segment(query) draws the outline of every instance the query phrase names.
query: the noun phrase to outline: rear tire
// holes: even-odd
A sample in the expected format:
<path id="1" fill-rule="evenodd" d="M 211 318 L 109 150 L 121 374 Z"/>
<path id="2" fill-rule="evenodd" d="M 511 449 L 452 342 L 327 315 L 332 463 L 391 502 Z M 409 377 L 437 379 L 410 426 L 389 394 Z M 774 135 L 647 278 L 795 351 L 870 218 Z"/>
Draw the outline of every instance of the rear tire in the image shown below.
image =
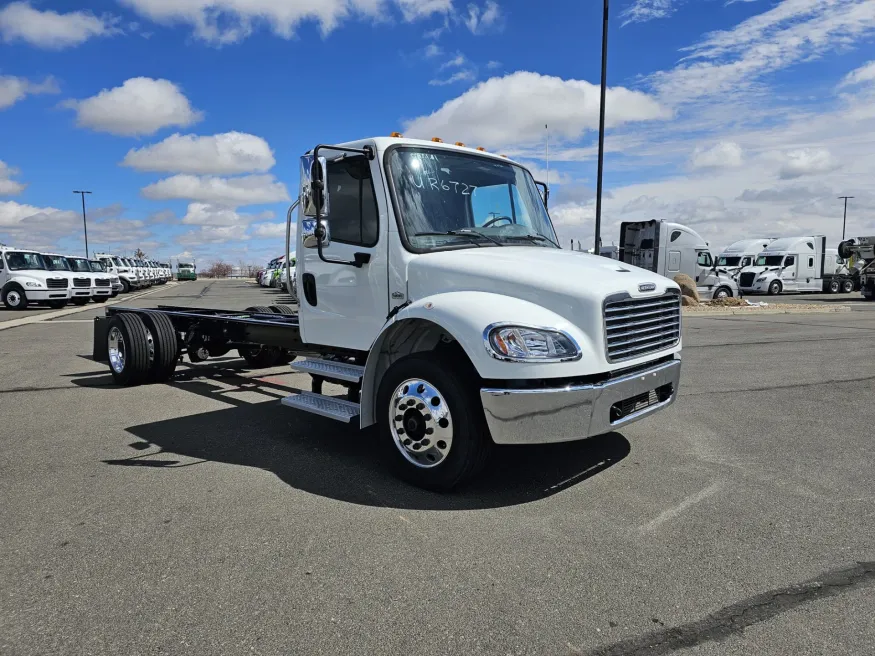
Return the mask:
<path id="1" fill-rule="evenodd" d="M 176 331 L 169 317 L 157 312 L 147 312 L 142 315 L 143 322 L 152 335 L 154 352 L 148 378 L 151 382 L 165 382 L 173 376 L 179 357 L 179 349 Z"/>
<path id="2" fill-rule="evenodd" d="M 839 280 L 831 280 L 829 284 L 828 289 L 829 293 L 838 293 L 841 289 L 841 284 Z"/>
<path id="3" fill-rule="evenodd" d="M 436 491 L 449 491 L 474 477 L 485 464 L 492 444 L 480 404 L 477 399 L 476 373 L 471 373 L 468 363 L 450 362 L 433 354 L 417 354 L 400 359 L 387 370 L 379 386 L 376 409 L 379 426 L 379 448 L 389 467 L 395 475 L 413 485 Z"/>
<path id="4" fill-rule="evenodd" d="M 782 283 L 779 281 L 774 281 L 769 285 L 768 290 L 768 295 L 779 295 L 782 291 Z"/>
<path id="5" fill-rule="evenodd" d="M 21 287 L 13 283 L 6 287 L 3 291 L 2 296 L 3 303 L 8 310 L 25 310 L 29 303 L 25 293 Z"/>
<path id="6" fill-rule="evenodd" d="M 116 383 L 125 386 L 132 386 L 137 385 L 145 381 L 151 368 L 151 357 L 149 341 L 145 324 L 138 315 L 131 313 L 119 313 L 111 318 L 108 326 L 107 341 L 111 374 Z"/>
<path id="7" fill-rule="evenodd" d="M 289 306 L 285 305 L 272 305 L 268 307 L 272 312 L 276 314 L 287 315 L 296 315 L 295 311 Z"/>
<path id="8" fill-rule="evenodd" d="M 274 314 L 270 307 L 266 306 L 253 306 L 246 308 L 246 312 L 261 314 Z"/>
<path id="9" fill-rule="evenodd" d="M 842 291 L 847 294 L 848 293 L 853 293 L 855 285 L 853 280 L 844 280 L 842 287 Z"/>

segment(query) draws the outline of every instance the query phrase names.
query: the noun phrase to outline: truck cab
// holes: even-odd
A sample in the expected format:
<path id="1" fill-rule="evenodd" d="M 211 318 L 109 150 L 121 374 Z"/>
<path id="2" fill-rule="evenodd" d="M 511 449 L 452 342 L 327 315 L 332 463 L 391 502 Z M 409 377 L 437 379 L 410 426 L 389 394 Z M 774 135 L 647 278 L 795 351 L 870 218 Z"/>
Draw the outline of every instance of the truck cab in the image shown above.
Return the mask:
<path id="1" fill-rule="evenodd" d="M 296 282 L 300 308 L 252 306 L 246 310 L 111 307 L 95 325 L 95 359 L 108 361 L 114 380 L 125 385 L 169 379 L 182 352 L 195 362 L 236 349 L 251 368 L 290 362 L 293 369 L 311 375 L 312 388 L 281 399 L 285 406 L 363 428 L 379 425 L 376 447 L 396 474 L 417 486 L 446 491 L 471 478 L 483 466 L 492 444 L 531 444 L 577 440 L 617 430 L 662 410 L 675 401 L 680 380 L 681 314 L 679 285 L 662 275 L 615 260 L 561 249 L 538 186 L 527 168 L 507 158 L 459 144 L 409 139 L 396 135 L 314 148 L 302 157 L 298 199 L 287 214 L 287 234 L 295 234 Z M 324 381 L 346 387 L 346 398 L 321 392 Z M 290 227 L 297 206 L 297 232 Z M 138 357 L 154 348 L 154 358 Z"/>
<path id="2" fill-rule="evenodd" d="M 87 277 L 90 283 L 90 298 L 97 303 L 102 303 L 107 301 L 112 294 L 111 279 L 105 272 L 95 272 L 92 268 L 90 262 L 86 258 L 73 256 L 67 256 L 66 258 L 71 270 L 74 274 L 78 274 L 74 279 L 74 286 L 82 279 Z M 89 298 L 77 296 L 73 300 L 74 304 L 83 305 L 87 303 Z M 74 287 L 74 292 L 79 288 Z"/>
<path id="3" fill-rule="evenodd" d="M 121 291 L 123 287 L 117 274 L 109 270 L 105 264 L 104 260 L 95 257 L 94 259 L 89 260 L 91 271 L 99 277 L 108 278 L 110 282 L 110 297 L 116 297 Z"/>
<path id="4" fill-rule="evenodd" d="M 5 307 L 10 310 L 25 310 L 30 303 L 44 303 L 55 309 L 64 307 L 70 297 L 70 277 L 64 272 L 57 272 L 48 268 L 41 254 L 34 251 L 21 250 L 12 248 L 0 247 L 0 296 Z"/>
<path id="5" fill-rule="evenodd" d="M 177 279 L 181 281 L 184 280 L 195 280 L 197 279 L 195 263 L 186 262 L 177 262 Z"/>
<path id="6" fill-rule="evenodd" d="M 823 292 L 826 243 L 826 236 L 820 235 L 777 239 L 769 244 L 757 257 L 753 266 L 744 269 L 738 274 L 739 285 L 744 293 L 775 295 L 788 292 Z"/>
<path id="7" fill-rule="evenodd" d="M 73 272 L 66 257 L 62 255 L 54 253 L 43 253 L 42 256 L 48 270 L 52 271 L 59 275 L 65 276 L 69 281 L 69 289 L 70 291 L 69 300 L 74 304 L 80 305 L 89 302 L 91 295 L 91 275 L 77 274 Z"/>
<path id="8" fill-rule="evenodd" d="M 747 239 L 734 242 L 725 248 L 717 257 L 716 268 L 718 272 L 728 275 L 737 281 L 738 275 L 742 269 L 753 265 L 758 254 L 766 248 L 775 239 L 769 238 Z"/>
<path id="9" fill-rule="evenodd" d="M 738 286 L 732 276 L 719 270 L 715 263 L 707 242 L 695 231 L 685 225 L 659 220 L 639 222 L 625 222 L 621 223 L 620 248 L 620 258 L 623 262 L 649 270 L 671 279 L 680 274 L 686 274 L 695 281 L 700 298 L 707 300 L 739 296 Z"/>

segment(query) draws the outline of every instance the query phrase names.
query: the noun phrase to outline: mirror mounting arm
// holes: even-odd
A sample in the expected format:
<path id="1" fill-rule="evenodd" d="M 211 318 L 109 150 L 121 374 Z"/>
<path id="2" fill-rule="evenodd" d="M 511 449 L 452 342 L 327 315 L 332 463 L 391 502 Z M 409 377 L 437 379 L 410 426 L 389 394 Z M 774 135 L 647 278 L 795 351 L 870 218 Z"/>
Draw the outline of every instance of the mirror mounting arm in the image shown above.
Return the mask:
<path id="1" fill-rule="evenodd" d="M 370 261 L 370 254 L 364 253 L 356 253 L 353 261 L 338 260 L 326 258 L 323 252 L 323 241 L 325 230 L 321 222 L 321 205 L 318 201 L 315 206 L 316 213 L 314 234 L 317 240 L 317 249 L 318 257 L 324 262 L 332 264 L 345 265 L 361 268 Z M 375 151 L 370 145 L 360 149 L 320 144 L 313 149 L 314 160 L 318 161 L 320 149 L 331 150 L 362 155 L 370 161 L 375 158 Z M 323 180 L 311 180 L 311 186 L 321 192 L 324 187 Z"/>

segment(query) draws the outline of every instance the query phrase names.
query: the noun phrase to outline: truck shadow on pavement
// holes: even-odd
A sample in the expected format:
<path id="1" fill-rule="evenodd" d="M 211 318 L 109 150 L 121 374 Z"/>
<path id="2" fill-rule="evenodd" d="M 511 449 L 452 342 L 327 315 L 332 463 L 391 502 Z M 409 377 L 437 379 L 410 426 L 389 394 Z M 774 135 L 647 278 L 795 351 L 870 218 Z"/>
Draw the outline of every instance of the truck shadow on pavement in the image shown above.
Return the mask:
<path id="1" fill-rule="evenodd" d="M 613 433 L 571 443 L 517 447 L 497 447 L 485 471 L 471 484 L 451 494 L 441 495 L 412 487 L 392 477 L 376 453 L 377 430 L 360 431 L 320 417 L 291 411 L 275 401 L 249 402 L 227 394 L 270 391 L 285 395 L 294 389 L 239 375 L 240 369 L 218 369 L 213 374 L 222 386 L 205 377 L 203 368 L 178 373 L 172 385 L 186 391 L 229 403 L 231 407 L 189 416 L 174 418 L 126 428 L 142 441 L 131 444 L 131 458 L 103 461 L 114 466 L 165 468 L 192 467 L 207 461 L 254 467 L 275 473 L 284 483 L 302 491 L 355 504 L 406 509 L 441 510 L 465 510 L 501 507 L 531 502 L 552 495 L 579 484 L 619 462 L 630 453 L 630 444 L 621 434 Z"/>

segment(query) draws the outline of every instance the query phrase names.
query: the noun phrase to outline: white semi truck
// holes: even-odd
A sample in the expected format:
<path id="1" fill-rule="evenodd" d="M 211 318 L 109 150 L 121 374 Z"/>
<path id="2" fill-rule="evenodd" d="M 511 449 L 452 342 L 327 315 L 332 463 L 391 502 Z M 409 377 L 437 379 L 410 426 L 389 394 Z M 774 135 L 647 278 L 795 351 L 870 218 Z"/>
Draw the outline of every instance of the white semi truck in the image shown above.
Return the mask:
<path id="1" fill-rule="evenodd" d="M 105 302 L 112 296 L 112 282 L 110 276 L 103 272 L 94 272 L 87 258 L 72 256 L 67 256 L 66 258 L 71 270 L 74 274 L 74 291 L 78 292 L 83 280 L 87 279 L 90 283 L 89 296 L 78 296 L 73 299 L 74 304 L 81 305 L 87 304 L 90 299 L 99 304 Z"/>
<path id="2" fill-rule="evenodd" d="M 756 258 L 753 265 L 742 270 L 738 274 L 739 286 L 743 293 L 776 295 L 784 293 L 801 292 L 815 293 L 824 292 L 852 292 L 858 285 L 857 274 L 849 270 L 838 249 L 826 249 L 826 237 L 822 235 L 812 235 L 777 239 L 771 242 Z"/>
<path id="3" fill-rule="evenodd" d="M 727 274 L 737 281 L 738 273 L 743 269 L 754 264 L 756 257 L 775 239 L 771 238 L 760 238 L 758 239 L 748 239 L 736 241 L 725 248 L 717 257 L 716 267 L 719 272 Z"/>
<path id="4" fill-rule="evenodd" d="M 0 296 L 5 307 L 10 310 L 24 310 L 32 303 L 44 303 L 55 309 L 63 308 L 70 298 L 71 286 L 71 278 L 66 271 L 50 271 L 42 255 L 38 252 L 0 246 Z"/>
<path id="5" fill-rule="evenodd" d="M 686 274 L 695 281 L 700 298 L 707 300 L 739 296 L 738 285 L 731 275 L 720 271 L 716 266 L 707 242 L 694 230 L 681 224 L 658 220 L 621 223 L 619 258 L 623 262 L 640 267 L 672 279 L 679 274 Z"/>
<path id="6" fill-rule="evenodd" d="M 236 349 L 253 368 L 293 361 L 292 369 L 312 375 L 312 391 L 293 394 L 281 401 L 286 406 L 364 428 L 379 425 L 378 445 L 391 467 L 401 478 L 429 489 L 448 490 L 473 476 L 484 462 L 492 444 L 527 444 L 570 441 L 612 431 L 663 410 L 676 399 L 680 379 L 681 319 L 679 286 L 663 276 L 609 259 L 560 249 L 545 204 L 529 171 L 509 159 L 472 148 L 393 136 L 315 148 L 303 157 L 299 197 L 287 216 L 287 253 L 293 210 L 297 205 L 296 272 L 299 312 L 283 307 L 224 310 L 171 307 L 148 309 L 111 307 L 95 323 L 94 359 L 108 362 L 114 380 L 122 386 L 169 379 L 182 353 L 195 362 Z M 345 398 L 322 394 L 323 381 L 347 387 Z"/>

